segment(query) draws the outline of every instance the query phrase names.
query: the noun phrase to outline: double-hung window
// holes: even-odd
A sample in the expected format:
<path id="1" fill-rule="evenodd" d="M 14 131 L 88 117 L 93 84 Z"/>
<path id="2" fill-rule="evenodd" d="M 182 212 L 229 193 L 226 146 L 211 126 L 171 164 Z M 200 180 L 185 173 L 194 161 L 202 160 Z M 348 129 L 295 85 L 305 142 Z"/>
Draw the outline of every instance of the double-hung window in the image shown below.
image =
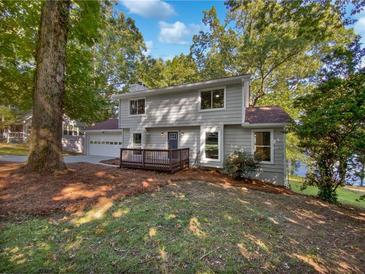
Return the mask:
<path id="1" fill-rule="evenodd" d="M 271 163 L 273 162 L 273 158 L 272 139 L 272 132 L 270 131 L 254 131 L 253 138 L 254 136 L 254 148 L 253 146 L 254 152 L 254 158 L 259 161 Z"/>
<path id="2" fill-rule="evenodd" d="M 140 115 L 145 114 L 145 99 L 137 99 L 133 100 L 130 100 L 130 115 Z"/>
<path id="3" fill-rule="evenodd" d="M 142 134 L 140 133 L 133 133 L 133 144 L 134 148 L 141 148 L 142 144 Z"/>
<path id="4" fill-rule="evenodd" d="M 213 132 L 205 132 L 205 158 L 208 159 L 215 160 L 219 160 L 219 132 L 215 131 L 211 131 Z"/>
<path id="5" fill-rule="evenodd" d="M 142 148 L 142 134 L 140 133 L 133 133 L 133 148 L 140 149 Z M 137 150 L 135 150 L 134 152 L 133 150 L 133 155 L 141 155 L 141 151 Z"/>
<path id="6" fill-rule="evenodd" d="M 221 89 L 217 89 L 211 90 L 200 91 L 200 109 L 203 110 L 213 110 L 224 109 L 225 105 L 225 91 L 222 87 Z"/>

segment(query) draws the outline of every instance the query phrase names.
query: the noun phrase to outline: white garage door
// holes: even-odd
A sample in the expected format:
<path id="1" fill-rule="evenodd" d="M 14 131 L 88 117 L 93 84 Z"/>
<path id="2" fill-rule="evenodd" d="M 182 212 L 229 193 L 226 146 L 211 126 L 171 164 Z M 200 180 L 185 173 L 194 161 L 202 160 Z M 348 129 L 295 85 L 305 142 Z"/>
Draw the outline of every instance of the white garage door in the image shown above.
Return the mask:
<path id="1" fill-rule="evenodd" d="M 118 157 L 120 154 L 120 150 L 123 146 L 122 139 L 122 134 L 121 132 L 115 133 L 107 133 L 103 132 L 105 133 L 88 133 L 88 155 L 109 156 Z"/>

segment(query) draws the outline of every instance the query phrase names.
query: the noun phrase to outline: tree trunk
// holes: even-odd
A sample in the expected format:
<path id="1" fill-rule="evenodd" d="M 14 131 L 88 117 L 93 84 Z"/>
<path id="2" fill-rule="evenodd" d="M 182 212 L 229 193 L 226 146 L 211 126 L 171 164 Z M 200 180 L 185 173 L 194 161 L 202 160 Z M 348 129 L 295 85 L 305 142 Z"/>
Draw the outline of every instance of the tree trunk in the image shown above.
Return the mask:
<path id="1" fill-rule="evenodd" d="M 37 50 L 36 63 L 35 88 L 33 96 L 33 110 L 30 154 L 28 160 L 27 166 L 30 170 L 38 172 L 52 172 L 58 170 L 65 169 L 62 153 L 62 129 L 63 109 L 64 85 L 64 78 L 66 62 L 66 46 L 67 40 L 70 0 L 64 0 L 60 1 L 52 0 L 47 0 L 43 5 L 42 10 Z"/>

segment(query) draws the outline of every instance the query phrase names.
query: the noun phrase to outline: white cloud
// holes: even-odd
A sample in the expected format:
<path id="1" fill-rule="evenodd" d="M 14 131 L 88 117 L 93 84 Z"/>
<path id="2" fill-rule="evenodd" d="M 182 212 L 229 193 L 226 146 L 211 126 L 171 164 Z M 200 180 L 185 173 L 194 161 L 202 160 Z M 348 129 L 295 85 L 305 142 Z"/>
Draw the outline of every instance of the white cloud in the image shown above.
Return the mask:
<path id="1" fill-rule="evenodd" d="M 357 22 L 355 24 L 354 28 L 356 33 L 361 34 L 365 34 L 365 14 L 363 17 L 359 18 Z"/>
<path id="2" fill-rule="evenodd" d="M 161 42 L 173 44 L 179 44 L 183 45 L 188 44 L 192 36 L 198 32 L 203 29 L 203 26 L 194 24 L 186 25 L 179 21 L 174 22 L 176 23 L 169 23 L 161 21 L 159 24 L 160 27 L 159 40 Z"/>
<path id="3" fill-rule="evenodd" d="M 121 0 L 121 1 L 126 8 L 127 8 L 129 12 L 148 18 L 153 18 L 164 19 L 176 14 L 173 7 L 169 4 L 163 1 L 159 0 Z"/>
<path id="4" fill-rule="evenodd" d="M 153 41 L 149 40 L 150 41 L 145 41 L 146 49 L 144 52 L 144 53 L 146 56 L 151 54 L 151 53 L 153 46 Z"/>

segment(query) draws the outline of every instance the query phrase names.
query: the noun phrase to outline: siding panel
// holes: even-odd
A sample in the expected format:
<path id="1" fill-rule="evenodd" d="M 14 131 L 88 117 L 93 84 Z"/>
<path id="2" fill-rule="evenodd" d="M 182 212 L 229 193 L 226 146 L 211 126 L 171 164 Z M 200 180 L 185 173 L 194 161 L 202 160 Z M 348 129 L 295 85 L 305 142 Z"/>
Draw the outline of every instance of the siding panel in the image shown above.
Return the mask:
<path id="1" fill-rule="evenodd" d="M 273 182 L 277 184 L 284 184 L 285 179 L 284 160 L 284 138 L 283 129 L 274 129 L 274 164 L 260 164 L 260 170 L 255 176 L 255 177 L 268 180 Z M 252 129 L 243 128 L 240 126 L 225 126 L 224 132 L 225 136 L 224 141 L 224 148 L 226 157 L 235 150 L 243 150 L 252 153 Z"/>
<path id="2" fill-rule="evenodd" d="M 129 100 L 121 100 L 120 105 L 120 119 L 122 128 L 175 126 L 188 125 L 199 125 L 202 123 L 210 123 L 241 124 L 242 120 L 242 105 L 243 101 L 242 96 L 242 85 L 231 85 L 226 87 L 226 107 L 224 110 L 214 111 L 209 111 L 201 112 L 199 102 L 199 90 L 194 90 L 160 95 L 150 96 L 146 97 L 146 114 L 142 116 L 129 116 Z"/>

